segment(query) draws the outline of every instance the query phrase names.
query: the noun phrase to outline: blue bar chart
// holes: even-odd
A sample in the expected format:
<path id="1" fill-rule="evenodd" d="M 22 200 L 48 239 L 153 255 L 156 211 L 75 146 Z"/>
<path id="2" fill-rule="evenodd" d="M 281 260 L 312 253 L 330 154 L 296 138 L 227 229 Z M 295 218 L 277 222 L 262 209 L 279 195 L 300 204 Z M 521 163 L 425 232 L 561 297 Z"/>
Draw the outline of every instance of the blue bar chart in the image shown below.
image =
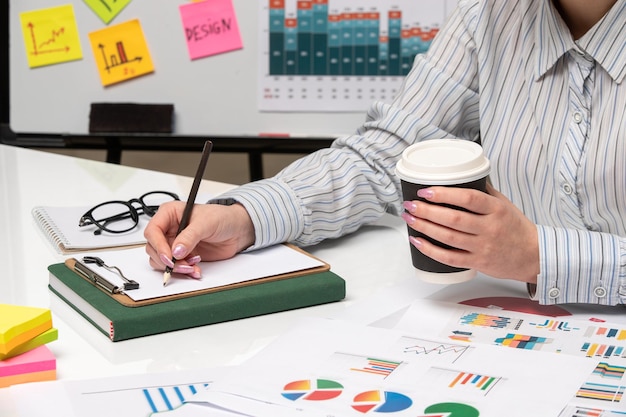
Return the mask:
<path id="1" fill-rule="evenodd" d="M 302 111 L 363 111 L 375 100 L 390 101 L 396 93 L 404 77 L 410 70 L 416 56 L 426 52 L 446 17 L 451 13 L 454 2 L 450 0 L 397 0 L 387 1 L 363 0 L 266 0 L 261 8 L 260 19 L 261 26 L 259 63 L 260 89 L 259 110 Z"/>

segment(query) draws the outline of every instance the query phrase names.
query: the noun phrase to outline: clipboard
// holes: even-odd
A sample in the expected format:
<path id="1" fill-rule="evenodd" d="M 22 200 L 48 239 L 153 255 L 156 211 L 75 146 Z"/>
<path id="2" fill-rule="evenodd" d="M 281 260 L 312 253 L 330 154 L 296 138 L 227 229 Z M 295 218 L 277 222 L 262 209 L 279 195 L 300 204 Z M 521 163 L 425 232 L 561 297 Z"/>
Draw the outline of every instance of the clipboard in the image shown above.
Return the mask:
<path id="1" fill-rule="evenodd" d="M 134 300 L 123 291 L 114 291 L 113 285 L 107 285 L 106 280 L 102 281 L 98 281 L 94 275 L 100 275 L 91 268 L 92 275 L 87 276 L 76 267 L 81 262 L 75 258 L 69 258 L 65 261 L 65 265 L 79 276 L 122 305 L 126 307 L 138 307 L 150 305 L 218 292 L 256 285 L 269 282 L 282 280 L 320 273 L 330 271 L 330 265 L 300 248 L 291 244 L 282 244 L 305 255 L 321 263 L 321 266 L 291 272 L 238 282 L 226 285 L 219 286 L 198 290 L 151 298 L 143 300 Z"/>

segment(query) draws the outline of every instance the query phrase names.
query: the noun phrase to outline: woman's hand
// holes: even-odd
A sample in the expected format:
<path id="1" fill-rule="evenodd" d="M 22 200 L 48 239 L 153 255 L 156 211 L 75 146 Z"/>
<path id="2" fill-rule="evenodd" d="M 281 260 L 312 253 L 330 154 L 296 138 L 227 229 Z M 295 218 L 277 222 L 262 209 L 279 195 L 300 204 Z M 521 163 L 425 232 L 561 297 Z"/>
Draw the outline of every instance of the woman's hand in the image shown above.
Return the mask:
<path id="1" fill-rule="evenodd" d="M 403 217 L 409 226 L 422 234 L 457 249 L 446 249 L 435 245 L 424 239 L 410 238 L 412 244 L 425 255 L 450 266 L 474 269 L 490 276 L 498 278 L 507 278 L 535 284 L 539 273 L 539 257 L 538 236 L 536 226 L 502 194 L 488 184 L 487 193 L 471 189 L 433 186 L 419 191 L 417 195 L 429 202 L 416 200 L 404 202 L 404 206 L 408 213 L 403 213 Z M 428 202 L 451 205 L 464 208 L 467 212 L 429 203 Z"/>
<path id="2" fill-rule="evenodd" d="M 201 261 L 210 261 L 227 259 L 242 251 L 253 244 L 255 240 L 255 234 L 252 222 L 245 208 L 239 204 L 228 206 L 213 204 L 197 204 L 194 208 L 188 226 L 176 237 L 176 233 L 185 207 L 185 202 L 176 201 L 163 204 L 152 218 L 146 227 L 144 235 L 147 240 L 146 251 L 150 258 L 150 265 L 156 269 L 163 270 L 167 266 L 172 267 L 174 272 L 186 274 L 196 278 L 200 278 L 200 269 L 197 263 Z M 174 265 L 172 258 L 178 260 Z"/>

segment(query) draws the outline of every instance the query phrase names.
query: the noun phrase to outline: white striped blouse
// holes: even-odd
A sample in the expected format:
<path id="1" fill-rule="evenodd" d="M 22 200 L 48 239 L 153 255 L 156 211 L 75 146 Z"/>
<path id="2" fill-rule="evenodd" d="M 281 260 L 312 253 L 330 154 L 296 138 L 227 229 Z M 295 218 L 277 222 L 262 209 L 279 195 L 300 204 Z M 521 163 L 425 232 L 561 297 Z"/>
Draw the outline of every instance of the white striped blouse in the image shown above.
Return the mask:
<path id="1" fill-rule="evenodd" d="M 384 212 L 401 213 L 402 198 L 394 167 L 404 149 L 417 141 L 449 137 L 481 141 L 492 164 L 491 182 L 538 225 L 541 262 L 536 297 L 542 303 L 578 303 L 618 304 L 626 302 L 626 85 L 626 1 L 619 0 L 606 16 L 583 37 L 574 41 L 550 0 L 462 0 L 425 55 L 418 56 L 398 96 L 392 104 L 374 103 L 363 126 L 353 135 L 336 139 L 333 146 L 296 161 L 273 178 L 245 185 L 228 194 L 246 207 L 255 225 L 257 241 L 252 249 L 287 241 L 306 246 L 355 231 L 359 226 L 378 219 Z"/>

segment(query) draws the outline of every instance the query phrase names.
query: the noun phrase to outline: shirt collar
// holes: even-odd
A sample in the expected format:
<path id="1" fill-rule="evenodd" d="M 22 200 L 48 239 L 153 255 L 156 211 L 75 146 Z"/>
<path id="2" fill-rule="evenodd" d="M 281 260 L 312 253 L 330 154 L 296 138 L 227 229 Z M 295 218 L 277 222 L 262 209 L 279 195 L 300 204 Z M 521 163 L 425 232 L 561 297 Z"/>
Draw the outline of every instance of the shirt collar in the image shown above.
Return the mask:
<path id="1" fill-rule="evenodd" d="M 604 17 L 582 37 L 575 43 L 569 30 L 550 0 L 543 0 L 539 9 L 535 33 L 536 73 L 536 78 L 540 78 L 557 63 L 559 59 L 571 49 L 581 50 L 598 62 L 616 83 L 621 83 L 626 75 L 626 34 L 626 2 L 618 1 Z"/>

